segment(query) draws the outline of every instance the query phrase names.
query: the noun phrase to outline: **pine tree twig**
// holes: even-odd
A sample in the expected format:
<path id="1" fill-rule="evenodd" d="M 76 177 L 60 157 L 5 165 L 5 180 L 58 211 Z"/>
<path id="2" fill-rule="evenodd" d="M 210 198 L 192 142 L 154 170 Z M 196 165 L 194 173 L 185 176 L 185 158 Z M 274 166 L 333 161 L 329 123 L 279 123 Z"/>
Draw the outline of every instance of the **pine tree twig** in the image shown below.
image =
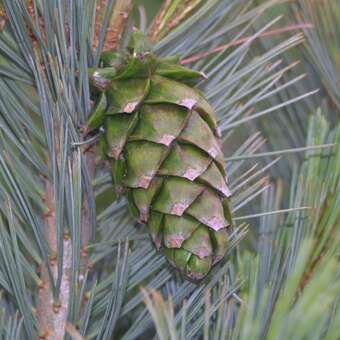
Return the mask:
<path id="1" fill-rule="evenodd" d="M 120 40 L 125 27 L 125 25 L 133 8 L 132 0 L 117 0 L 115 4 L 106 37 L 104 46 L 104 50 L 114 49 L 119 47 Z"/>
<path id="2" fill-rule="evenodd" d="M 117 0 L 115 4 L 108 31 L 104 47 L 104 50 L 111 49 L 119 47 L 120 39 L 124 30 L 126 22 L 132 10 L 133 6 L 132 0 Z"/>
<path id="3" fill-rule="evenodd" d="M 50 264 L 42 263 L 40 270 L 40 277 L 42 282 L 39 293 L 39 302 L 37 308 L 37 317 L 40 329 L 38 337 L 42 340 L 60 340 L 64 339 L 66 329 L 69 303 L 72 289 L 72 260 L 73 256 L 72 243 L 69 234 L 65 232 L 63 242 L 62 269 L 62 274 L 58 296 L 54 295 L 55 289 L 54 284 L 50 279 L 48 268 L 50 266 L 53 276 L 54 282 L 56 282 L 58 277 L 58 249 L 56 214 L 54 195 L 54 186 L 50 181 L 46 180 L 46 185 L 45 200 L 48 210 L 44 217 L 45 223 L 45 236 L 51 250 L 50 260 Z M 88 195 L 85 191 L 81 216 L 81 262 L 80 275 L 83 275 L 88 268 L 88 253 L 87 249 L 92 237 L 92 217 Z M 93 145 L 86 149 L 83 154 L 87 165 L 88 173 L 90 180 L 94 177 L 96 165 L 96 153 Z"/>
<path id="4" fill-rule="evenodd" d="M 183 11 L 179 13 L 176 17 L 169 21 L 169 22 L 167 25 L 167 29 L 170 30 L 171 30 L 180 24 L 197 6 L 201 1 L 202 0 L 197 0 L 197 1 L 193 3 L 188 5 Z"/>
<path id="5" fill-rule="evenodd" d="M 177 1 L 178 2 L 166 0 L 153 22 L 151 27 L 149 36 L 152 41 L 159 39 L 177 26 L 189 16 L 192 12 L 201 2 L 201 0 L 197 0 Z"/>
<path id="6" fill-rule="evenodd" d="M 119 47 L 119 43 L 127 21 L 133 8 L 133 4 L 132 0 L 117 0 L 112 11 L 112 15 L 110 21 L 106 34 L 103 49 L 105 51 Z M 98 38 L 100 35 L 101 27 L 108 5 L 108 0 L 98 0 L 96 10 L 96 14 L 95 35 L 93 45 L 94 48 L 97 48 L 98 44 Z"/>
<path id="7" fill-rule="evenodd" d="M 208 56 L 225 50 L 231 47 L 237 46 L 247 42 L 254 37 L 248 36 L 231 42 L 227 44 L 219 46 L 208 51 L 197 54 L 192 56 L 185 59 L 182 59 L 181 64 L 184 65 L 197 61 Z M 310 28 L 313 28 L 313 25 L 309 23 L 300 24 L 292 25 L 285 27 L 265 32 L 259 35 L 258 39 L 259 38 L 271 37 L 282 33 L 289 32 L 294 30 Z"/>
<path id="8" fill-rule="evenodd" d="M 159 33 L 163 26 L 162 27 L 163 20 L 168 10 L 171 5 L 172 1 L 170 0 L 166 0 L 161 8 L 158 13 L 153 22 L 151 27 L 149 36 L 152 41 L 154 41 Z"/>
<path id="9" fill-rule="evenodd" d="M 50 247 L 51 253 L 49 264 L 43 263 L 40 269 L 40 276 L 42 283 L 39 292 L 39 302 L 37 308 L 37 317 L 40 329 L 38 337 L 42 340 L 63 340 L 65 332 L 65 326 L 67 321 L 69 297 L 71 290 L 72 251 L 71 239 L 65 234 L 63 242 L 63 258 L 62 271 L 63 273 L 60 286 L 60 294 L 56 302 L 53 292 L 54 290 L 48 274 L 48 264 L 51 268 L 55 282 L 58 274 L 57 254 L 58 248 L 55 204 L 54 199 L 54 191 L 53 184 L 47 180 L 45 199 L 48 209 L 48 213 L 44 215 L 45 225 L 45 235 Z"/>

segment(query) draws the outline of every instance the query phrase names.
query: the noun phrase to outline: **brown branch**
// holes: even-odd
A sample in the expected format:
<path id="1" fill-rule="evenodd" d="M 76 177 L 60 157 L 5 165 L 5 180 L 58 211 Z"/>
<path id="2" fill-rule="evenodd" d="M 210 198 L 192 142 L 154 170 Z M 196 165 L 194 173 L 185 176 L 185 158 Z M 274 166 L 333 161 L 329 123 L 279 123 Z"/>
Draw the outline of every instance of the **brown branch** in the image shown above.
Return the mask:
<path id="1" fill-rule="evenodd" d="M 113 49 L 119 47 L 119 43 L 123 32 L 125 27 L 126 22 L 133 7 L 132 0 L 116 0 L 115 7 L 114 7 L 112 16 L 110 21 L 110 25 L 108 29 L 104 47 L 104 50 Z"/>
<path id="2" fill-rule="evenodd" d="M 40 270 L 40 278 L 42 283 L 39 292 L 39 302 L 37 308 L 37 317 L 40 329 L 39 338 L 46 340 L 63 340 L 65 332 L 65 326 L 67 321 L 69 298 L 71 290 L 72 247 L 70 238 L 66 233 L 63 242 L 63 259 L 62 274 L 59 299 L 55 302 L 53 295 L 53 290 L 48 271 L 48 264 L 42 263 Z M 45 222 L 45 236 L 51 250 L 50 265 L 55 282 L 58 274 L 57 251 L 58 253 L 57 231 L 53 184 L 47 180 L 45 199 L 48 209 L 48 211 L 44 218 Z"/>
<path id="3" fill-rule="evenodd" d="M 240 45 L 252 39 L 253 35 L 248 37 L 245 37 L 217 47 L 208 51 L 197 54 L 182 60 L 180 64 L 185 65 L 197 61 L 208 56 L 225 50 L 231 47 Z M 296 30 L 309 28 L 313 28 L 313 25 L 309 23 L 304 23 L 302 24 L 291 25 L 286 27 L 265 32 L 259 35 L 258 38 L 271 37 L 279 34 Z"/>
<path id="4" fill-rule="evenodd" d="M 172 2 L 172 0 L 165 0 L 165 1 L 155 18 L 153 22 L 151 27 L 149 36 L 152 41 L 154 41 L 161 30 L 163 26 L 163 21 L 166 14 Z"/>
<path id="5" fill-rule="evenodd" d="M 171 30 L 177 26 L 183 21 L 184 21 L 191 12 L 196 8 L 200 1 L 200 0 L 195 3 L 191 4 L 190 4 L 174 18 L 167 24 L 167 27 L 168 31 Z"/>
<path id="6" fill-rule="evenodd" d="M 40 340 L 60 340 L 64 339 L 67 322 L 68 311 L 71 289 L 72 291 L 72 264 L 73 252 L 72 243 L 69 234 L 65 232 L 63 242 L 62 275 L 60 289 L 60 293 L 57 298 L 53 296 L 53 289 L 48 270 L 48 264 L 43 263 L 40 268 L 40 275 L 41 283 L 39 293 L 39 301 L 37 307 L 37 319 L 40 327 L 39 336 Z M 50 248 L 50 261 L 49 265 L 51 269 L 54 281 L 56 282 L 58 274 L 58 247 L 56 217 L 56 213 L 54 197 L 54 186 L 50 181 L 46 180 L 45 202 L 49 211 L 44 215 L 45 227 L 45 236 Z M 87 195 L 85 194 L 82 208 L 81 221 L 81 264 L 79 280 L 79 285 L 88 267 L 88 256 L 87 249 L 91 239 L 91 232 L 92 228 L 91 215 Z M 84 152 L 85 157 L 90 179 L 94 178 L 96 165 L 96 154 L 92 147 Z"/>
<path id="7" fill-rule="evenodd" d="M 39 327 L 39 338 L 42 340 L 63 340 L 67 329 L 67 320 L 71 290 L 72 292 L 72 268 L 73 252 L 72 243 L 69 234 L 65 233 L 63 241 L 63 253 L 61 273 L 58 273 L 58 248 L 60 245 L 57 238 L 56 207 L 54 188 L 53 184 L 50 180 L 46 179 L 45 190 L 45 202 L 47 206 L 47 212 L 44 216 L 45 231 L 45 237 L 50 249 L 49 263 L 42 263 L 40 267 L 40 280 L 39 299 L 36 308 L 36 315 Z M 88 266 L 88 246 L 91 240 L 92 230 L 92 218 L 87 194 L 84 193 L 81 217 L 81 260 L 78 280 L 80 285 Z M 127 16 L 124 11 L 131 8 L 131 1 L 124 1 L 118 0 L 114 9 L 110 27 L 110 31 L 107 36 L 106 48 L 111 48 L 116 47 L 125 23 Z M 96 163 L 96 154 L 93 147 L 89 147 L 83 152 L 89 175 L 90 182 L 95 175 Z M 54 296 L 54 284 L 58 278 L 58 274 L 61 278 L 59 296 Z M 32 11 L 34 7 L 30 6 L 28 10 Z M 60 150 L 56 150 L 57 158 Z M 56 140 L 57 147 L 60 141 Z M 99 3 L 103 4 L 105 0 Z M 52 272 L 52 281 L 50 275 Z M 58 123 L 56 127 L 58 130 Z"/>
<path id="8" fill-rule="evenodd" d="M 176 7 L 173 13 L 170 14 L 170 18 L 166 16 L 169 15 L 169 10 L 174 1 L 170 0 L 165 0 L 165 1 L 152 23 L 149 35 L 150 40 L 154 42 L 159 39 L 165 35 L 170 31 L 176 27 L 189 16 L 192 12 L 200 4 L 201 0 L 188 0 L 181 4 L 179 3 Z"/>
<path id="9" fill-rule="evenodd" d="M 119 47 L 119 43 L 123 32 L 124 32 L 125 25 L 133 8 L 132 0 L 117 0 L 114 6 L 109 26 L 107 32 L 104 45 L 104 51 L 112 49 Z M 98 46 L 98 41 L 97 41 L 101 27 L 101 24 L 103 20 L 107 6 L 108 0 L 99 0 L 96 10 L 96 32 L 95 36 L 94 47 Z"/>

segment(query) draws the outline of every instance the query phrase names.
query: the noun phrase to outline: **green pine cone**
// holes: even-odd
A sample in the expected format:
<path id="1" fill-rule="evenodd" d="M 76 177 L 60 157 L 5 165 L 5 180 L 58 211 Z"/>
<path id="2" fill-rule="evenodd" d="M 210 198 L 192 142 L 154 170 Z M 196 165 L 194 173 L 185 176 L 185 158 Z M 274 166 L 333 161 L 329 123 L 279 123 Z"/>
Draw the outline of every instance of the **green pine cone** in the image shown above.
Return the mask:
<path id="1" fill-rule="evenodd" d="M 181 66 L 176 58 L 158 58 L 143 44 L 136 44 L 128 53 L 107 52 L 102 55 L 103 67 L 90 70 L 90 78 L 97 105 L 87 125 L 90 131 L 104 126 L 103 150 L 106 156 L 112 161 L 113 181 L 117 191 L 126 193 L 131 210 L 140 222 L 147 224 L 149 232 L 157 249 L 164 249 L 164 253 L 170 263 L 180 270 L 190 280 L 199 280 L 205 277 L 213 265 L 223 258 L 229 245 L 228 226 L 232 225 L 228 201 L 230 194 L 227 183 L 223 156 L 220 146 L 220 138 L 213 110 L 200 91 L 190 86 L 193 82 L 201 77 L 200 73 Z"/>

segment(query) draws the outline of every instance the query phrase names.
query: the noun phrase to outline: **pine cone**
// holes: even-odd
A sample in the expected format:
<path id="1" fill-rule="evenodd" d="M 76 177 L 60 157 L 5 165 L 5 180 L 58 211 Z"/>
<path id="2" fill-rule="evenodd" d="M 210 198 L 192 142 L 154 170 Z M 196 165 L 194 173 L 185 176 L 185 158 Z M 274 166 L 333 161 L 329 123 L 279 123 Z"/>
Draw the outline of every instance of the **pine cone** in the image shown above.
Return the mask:
<path id="1" fill-rule="evenodd" d="M 158 58 L 143 44 L 135 44 L 133 48 L 124 53 L 106 52 L 102 55 L 103 67 L 90 70 L 90 78 L 97 105 L 88 123 L 88 129 L 92 130 L 102 126 L 105 132 L 102 145 L 106 156 L 113 162 L 113 182 L 118 192 L 122 190 L 126 193 L 130 209 L 140 222 L 145 223 L 157 249 L 164 249 L 164 253 L 168 260 L 188 278 L 192 280 L 199 280 L 206 276 L 213 265 L 223 258 L 229 245 L 228 226 L 232 225 L 228 201 L 230 194 L 227 183 L 223 156 L 220 146 L 220 137 L 213 110 L 200 91 L 190 86 L 196 80 L 202 77 L 201 73 L 186 68 L 180 65 L 177 58 Z"/>

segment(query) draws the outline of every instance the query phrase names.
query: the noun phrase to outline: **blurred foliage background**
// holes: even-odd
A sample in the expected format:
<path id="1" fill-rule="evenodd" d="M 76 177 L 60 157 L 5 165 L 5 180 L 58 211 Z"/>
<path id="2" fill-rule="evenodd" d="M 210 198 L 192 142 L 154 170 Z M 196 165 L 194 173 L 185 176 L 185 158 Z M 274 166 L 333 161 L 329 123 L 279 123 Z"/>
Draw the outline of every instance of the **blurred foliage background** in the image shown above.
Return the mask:
<path id="1" fill-rule="evenodd" d="M 91 111 L 87 67 L 97 66 L 102 47 L 92 50 L 97 2 L 82 0 L 29 1 L 29 12 L 26 1 L 1 0 L 0 69 L 0 334 L 3 339 L 277 339 L 338 339 L 340 282 L 339 252 L 340 190 L 340 0 L 253 1 L 249 0 L 167 1 L 175 10 L 168 15 L 168 22 L 175 18 L 188 6 L 195 7 L 176 25 L 160 32 L 155 40 L 155 52 L 160 55 L 178 55 L 184 60 L 197 56 L 188 66 L 207 73 L 207 79 L 198 84 L 216 110 L 222 132 L 226 164 L 233 193 L 232 201 L 235 227 L 229 251 L 224 261 L 200 285 L 185 281 L 168 266 L 161 254 L 155 252 L 144 227 L 135 223 L 130 217 L 124 199 L 116 202 L 108 168 L 98 160 L 97 153 L 83 152 L 81 128 Z M 127 24 L 127 33 L 134 26 L 147 30 L 164 1 L 138 0 Z M 98 38 L 102 42 L 116 1 L 108 0 Z"/>

